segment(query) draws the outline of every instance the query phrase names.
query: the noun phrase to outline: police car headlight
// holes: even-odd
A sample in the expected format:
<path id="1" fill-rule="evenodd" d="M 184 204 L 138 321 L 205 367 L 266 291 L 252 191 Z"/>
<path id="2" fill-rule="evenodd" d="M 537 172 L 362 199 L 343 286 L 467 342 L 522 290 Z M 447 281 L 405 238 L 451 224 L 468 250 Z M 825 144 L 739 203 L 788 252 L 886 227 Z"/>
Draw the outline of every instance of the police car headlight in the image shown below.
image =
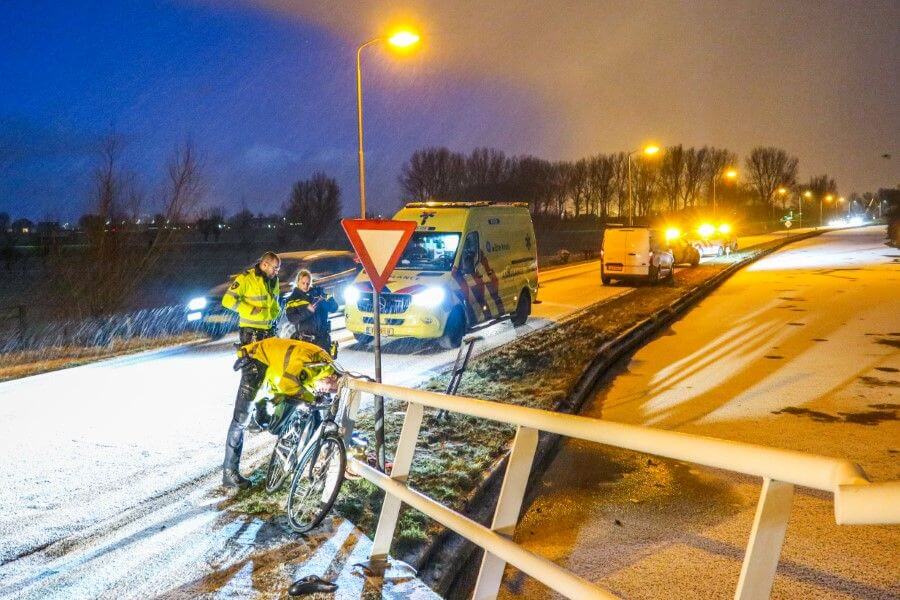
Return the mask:
<path id="1" fill-rule="evenodd" d="M 357 287 L 351 285 L 345 288 L 343 292 L 343 297 L 345 304 L 351 305 L 355 305 L 358 301 L 360 299 L 361 293 Z"/>
<path id="2" fill-rule="evenodd" d="M 190 311 L 198 311 L 202 310 L 207 307 L 208 302 L 205 297 L 199 297 L 191 300 L 190 301 L 187 306 Z"/>
<path id="3" fill-rule="evenodd" d="M 198 312 L 192 312 L 187 315 L 187 321 L 189 322 L 193 322 L 198 320 L 202 318 L 202 313 Z"/>
<path id="4" fill-rule="evenodd" d="M 414 305 L 428 307 L 435 307 L 444 301 L 446 294 L 444 288 L 435 286 L 426 288 L 425 290 L 412 296 L 412 301 Z"/>

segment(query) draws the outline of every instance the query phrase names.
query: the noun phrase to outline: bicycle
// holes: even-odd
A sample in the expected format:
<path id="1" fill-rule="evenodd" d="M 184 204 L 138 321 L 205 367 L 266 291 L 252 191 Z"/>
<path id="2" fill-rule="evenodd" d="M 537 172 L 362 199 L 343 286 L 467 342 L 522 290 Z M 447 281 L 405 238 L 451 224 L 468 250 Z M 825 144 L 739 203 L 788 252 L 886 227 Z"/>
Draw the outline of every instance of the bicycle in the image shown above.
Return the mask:
<path id="1" fill-rule="evenodd" d="M 286 504 L 286 511 L 290 528 L 297 533 L 305 533 L 318 526 L 333 507 L 344 480 L 347 460 L 346 447 L 336 420 L 338 414 L 341 394 L 339 386 L 337 391 L 316 397 L 325 401 L 307 405 L 308 414 L 298 435 L 291 432 L 297 432 L 302 412 L 295 410 L 291 425 L 283 432 L 285 438 L 296 435 L 284 441 L 285 446 L 293 441 L 295 445 L 283 458 L 278 452 L 278 441 L 270 461 L 270 472 L 282 471 L 280 479 L 267 473 L 267 490 L 270 476 L 276 490 L 293 469 L 293 475 Z M 332 363 L 338 375 L 342 377 L 359 375 L 347 373 Z M 272 461 L 278 462 L 278 468 L 272 467 Z"/>

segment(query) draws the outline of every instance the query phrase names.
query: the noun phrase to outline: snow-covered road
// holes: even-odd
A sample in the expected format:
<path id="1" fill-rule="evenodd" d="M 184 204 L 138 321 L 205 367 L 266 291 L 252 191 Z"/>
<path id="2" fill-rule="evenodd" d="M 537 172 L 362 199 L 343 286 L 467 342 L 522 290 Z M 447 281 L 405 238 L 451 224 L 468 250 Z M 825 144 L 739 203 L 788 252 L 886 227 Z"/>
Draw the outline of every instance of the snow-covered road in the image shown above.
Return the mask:
<path id="1" fill-rule="evenodd" d="M 884 245 L 883 226 L 833 232 L 792 245 L 740 271 L 665 332 L 640 350 L 583 410 L 583 415 L 846 458 L 859 464 L 873 481 L 900 479 L 900 424 L 897 420 L 900 367 L 900 252 Z M 628 598 L 725 597 L 734 593 L 761 481 L 568 439 L 541 481 L 538 496 L 524 514 L 516 537 L 529 548 Z M 832 496 L 797 488 L 773 598 L 897 598 L 900 594 L 900 529 L 893 527 L 840 527 L 834 524 Z M 534 598 L 550 595 L 541 585 L 509 569 L 501 597 Z"/>
<path id="2" fill-rule="evenodd" d="M 0 559 L 0 596 L 12 592 L 21 597 L 104 595 L 145 597 L 192 581 L 191 575 L 204 572 L 196 563 L 215 563 L 253 547 L 247 532 L 263 526 L 254 519 L 222 521 L 215 493 L 225 434 L 239 377 L 230 369 L 234 357 L 231 337 L 219 341 L 144 353 L 12 381 L 0 384 Z M 597 261 L 545 271 L 541 277 L 541 299 L 527 325 L 517 329 L 506 322 L 481 328 L 477 352 L 489 350 L 604 299 L 629 292 L 631 287 L 600 285 Z M 432 345 L 395 341 L 386 345 L 384 355 L 385 381 L 413 386 L 452 363 L 456 351 L 439 351 Z M 372 354 L 344 340 L 339 362 L 352 371 L 372 373 Z M 272 441 L 266 433 L 249 437 L 244 455 L 261 458 Z M 140 573 L 146 586 L 132 592 L 134 573 Z"/>

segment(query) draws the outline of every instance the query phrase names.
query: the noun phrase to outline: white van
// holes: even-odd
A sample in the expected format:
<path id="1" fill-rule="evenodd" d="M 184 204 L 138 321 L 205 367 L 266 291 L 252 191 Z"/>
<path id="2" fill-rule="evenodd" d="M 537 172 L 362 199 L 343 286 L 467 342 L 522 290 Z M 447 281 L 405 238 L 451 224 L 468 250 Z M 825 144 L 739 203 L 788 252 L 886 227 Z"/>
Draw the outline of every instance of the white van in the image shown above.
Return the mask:
<path id="1" fill-rule="evenodd" d="M 408 337 L 437 340 L 445 348 L 459 347 L 465 331 L 477 324 L 509 316 L 515 326 L 524 324 L 537 297 L 537 248 L 532 221 L 527 205 L 489 202 L 460 203 L 444 202 L 417 202 L 407 204 L 392 219 L 416 221 L 417 227 L 381 295 L 381 334 L 386 337 Z M 360 343 L 371 342 L 374 326 L 372 285 L 363 271 L 345 291 L 346 326 Z"/>
<path id="2" fill-rule="evenodd" d="M 605 229 L 601 250 L 601 280 L 604 285 L 610 284 L 611 280 L 643 279 L 654 282 L 674 276 L 674 258 L 672 253 L 667 247 L 664 233 L 658 230 L 642 227 L 633 227 L 621 228 L 617 227 Z"/>

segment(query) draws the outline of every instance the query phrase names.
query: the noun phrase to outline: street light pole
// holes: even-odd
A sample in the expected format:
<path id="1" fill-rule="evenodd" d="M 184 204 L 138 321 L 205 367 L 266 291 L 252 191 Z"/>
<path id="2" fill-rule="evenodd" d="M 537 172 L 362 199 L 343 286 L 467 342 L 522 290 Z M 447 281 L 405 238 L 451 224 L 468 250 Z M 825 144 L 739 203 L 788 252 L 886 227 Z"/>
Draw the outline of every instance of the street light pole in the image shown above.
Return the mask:
<path id="1" fill-rule="evenodd" d="M 360 206 L 360 218 L 366 218 L 365 172 L 363 117 L 362 81 L 361 70 L 361 53 L 363 49 L 381 40 L 381 38 L 375 38 L 359 46 L 356 53 L 356 76 L 357 98 L 358 136 L 358 156 L 359 178 Z"/>
<path id="2" fill-rule="evenodd" d="M 360 218 L 366 219 L 365 170 L 363 120 L 362 80 L 361 71 L 361 53 L 364 48 L 377 43 L 386 38 L 376 37 L 358 46 L 356 56 L 357 111 L 358 125 L 358 156 L 360 200 Z M 373 286 L 373 324 L 375 375 L 376 382 L 382 382 L 381 337 L 381 316 L 380 312 L 381 290 Z M 378 469 L 384 473 L 385 467 L 384 420 L 384 401 L 382 396 L 375 396 L 375 431 L 376 461 Z M 385 40 L 391 45 L 398 48 L 406 48 L 419 42 L 419 35 L 413 32 L 400 30 Z"/>
<path id="3" fill-rule="evenodd" d="M 628 208 L 629 206 L 628 223 L 629 227 L 633 226 L 633 214 L 634 210 L 633 203 L 631 172 L 632 155 L 636 152 L 634 151 L 628 153 L 627 160 L 627 173 L 628 195 Z"/>

